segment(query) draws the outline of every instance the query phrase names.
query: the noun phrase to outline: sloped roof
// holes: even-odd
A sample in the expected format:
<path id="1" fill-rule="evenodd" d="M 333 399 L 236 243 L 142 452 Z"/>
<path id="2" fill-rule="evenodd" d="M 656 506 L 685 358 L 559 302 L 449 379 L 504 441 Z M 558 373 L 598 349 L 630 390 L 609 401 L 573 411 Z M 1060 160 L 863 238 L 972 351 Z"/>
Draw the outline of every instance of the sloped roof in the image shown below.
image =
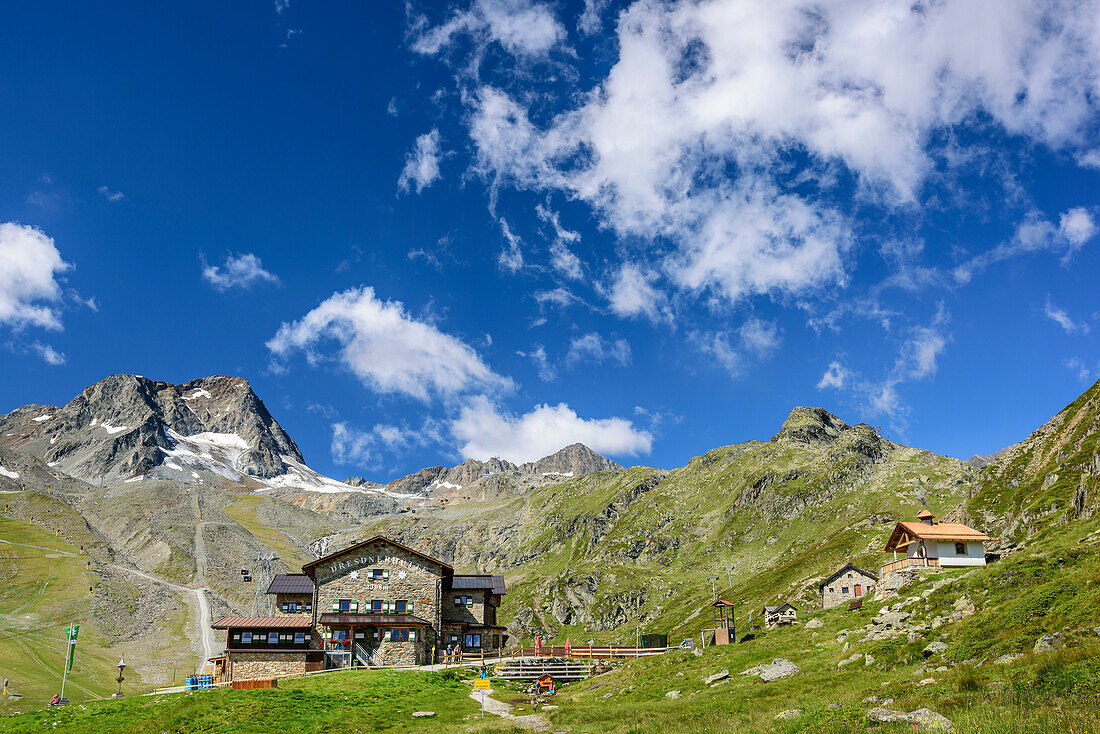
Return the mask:
<path id="1" fill-rule="evenodd" d="M 462 590 L 485 589 L 490 590 L 495 595 L 503 595 L 507 594 L 505 583 L 503 576 L 496 576 L 484 574 L 457 574 L 452 577 L 451 586 L 451 590 Z"/>
<path id="2" fill-rule="evenodd" d="M 267 590 L 267 594 L 312 594 L 315 588 L 313 580 L 307 574 L 278 574 L 273 579 Z"/>
<path id="3" fill-rule="evenodd" d="M 765 613 L 774 613 L 782 611 L 785 609 L 789 609 L 793 611 L 797 611 L 795 607 L 794 607 L 788 603 L 783 603 L 783 604 L 771 606 L 765 604 L 764 609 Z"/>
<path id="4" fill-rule="evenodd" d="M 310 562 L 302 567 L 303 572 L 309 575 L 314 568 L 321 564 L 376 542 L 382 542 L 387 543 L 410 553 L 439 566 L 443 569 L 444 575 L 449 575 L 453 573 L 453 569 L 450 565 L 416 550 L 403 545 L 383 536 L 378 535 L 352 545 Z"/>
<path id="5" fill-rule="evenodd" d="M 301 615 L 289 615 L 280 617 L 237 617 L 231 616 L 223 617 L 210 626 L 215 629 L 256 628 L 277 628 L 308 629 L 312 624 L 311 616 Z"/>
<path id="6" fill-rule="evenodd" d="M 877 574 L 855 566 L 851 563 L 847 563 L 842 567 L 832 574 L 824 579 L 819 585 L 819 591 L 832 581 L 848 570 L 852 570 L 876 580 L 878 579 Z"/>
<path id="7" fill-rule="evenodd" d="M 920 540 L 984 542 L 992 540 L 989 536 L 979 531 L 960 523 L 945 522 L 928 525 L 921 522 L 899 522 L 896 526 L 888 541 L 884 550 L 888 552 L 898 549 L 898 544 L 904 534 Z"/>

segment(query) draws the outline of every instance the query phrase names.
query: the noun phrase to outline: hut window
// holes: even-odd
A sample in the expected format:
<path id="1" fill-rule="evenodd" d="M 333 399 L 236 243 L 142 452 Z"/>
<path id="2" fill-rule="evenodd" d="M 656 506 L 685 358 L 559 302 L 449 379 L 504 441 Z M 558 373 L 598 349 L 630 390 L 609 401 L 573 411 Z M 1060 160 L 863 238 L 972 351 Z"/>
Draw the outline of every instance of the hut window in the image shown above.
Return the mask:
<path id="1" fill-rule="evenodd" d="M 454 602 L 455 606 L 464 607 L 473 607 L 473 598 L 469 596 L 456 596 Z"/>
<path id="2" fill-rule="evenodd" d="M 395 613 L 402 614 L 406 613 L 407 609 L 407 602 L 403 600 L 399 600 L 395 602 Z"/>
<path id="3" fill-rule="evenodd" d="M 956 555 L 966 555 L 966 544 L 963 542 L 955 542 L 955 551 Z"/>
<path id="4" fill-rule="evenodd" d="M 267 644 L 279 644 L 279 632 L 269 632 L 267 636 Z"/>
<path id="5" fill-rule="evenodd" d="M 305 643 L 305 636 L 304 632 L 294 632 L 294 644 L 301 645 Z"/>
<path id="6" fill-rule="evenodd" d="M 241 644 L 251 644 L 252 640 L 252 632 L 241 632 Z"/>
<path id="7" fill-rule="evenodd" d="M 380 600 L 371 600 L 371 609 L 372 613 L 383 613 L 383 602 Z"/>
<path id="8" fill-rule="evenodd" d="M 831 593 L 835 592 L 833 587 L 829 587 L 828 591 Z"/>
<path id="9" fill-rule="evenodd" d="M 849 587 L 845 586 L 843 587 L 842 588 L 842 592 L 840 593 L 847 594 L 849 593 Z"/>
<path id="10" fill-rule="evenodd" d="M 338 603 L 338 611 L 344 613 L 351 612 L 353 604 L 352 600 L 346 599 L 341 599 Z"/>
<path id="11" fill-rule="evenodd" d="M 465 637 L 465 647 L 480 648 L 481 646 L 481 634 L 466 634 Z"/>
<path id="12" fill-rule="evenodd" d="M 371 569 L 371 580 L 376 581 L 384 581 L 388 579 L 388 571 L 384 569 Z"/>
<path id="13" fill-rule="evenodd" d="M 407 628 L 394 628 L 390 630 L 390 641 L 409 641 L 409 634 L 410 630 Z"/>

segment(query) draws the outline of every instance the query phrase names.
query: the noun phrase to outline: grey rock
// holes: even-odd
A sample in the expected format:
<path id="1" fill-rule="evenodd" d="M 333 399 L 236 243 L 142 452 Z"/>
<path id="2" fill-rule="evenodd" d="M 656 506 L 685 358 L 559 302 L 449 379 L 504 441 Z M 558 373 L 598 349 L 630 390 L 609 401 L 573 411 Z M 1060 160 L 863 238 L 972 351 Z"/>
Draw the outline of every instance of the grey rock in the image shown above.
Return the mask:
<path id="1" fill-rule="evenodd" d="M 1042 653 L 1053 652 L 1061 649 L 1065 647 L 1065 639 L 1063 633 L 1059 632 L 1053 635 L 1040 637 L 1035 643 L 1034 648 L 1034 653 Z"/>
<path id="2" fill-rule="evenodd" d="M 806 629 L 814 629 L 823 628 L 824 624 L 823 620 L 814 618 L 808 621 L 805 626 Z"/>
<path id="3" fill-rule="evenodd" d="M 436 713 L 432 711 L 417 711 L 412 714 L 412 718 L 431 718 L 436 716 Z"/>
<path id="4" fill-rule="evenodd" d="M 715 682 L 721 680 L 728 678 L 730 674 L 729 673 L 728 669 L 724 669 L 719 672 L 707 677 L 704 681 L 705 685 L 710 685 Z"/>
<path id="5" fill-rule="evenodd" d="M 867 712 L 867 718 L 871 721 L 877 723 L 889 723 L 902 722 L 912 724 L 917 731 L 942 732 L 948 732 L 953 730 L 953 723 L 945 717 L 927 708 L 921 708 L 909 713 L 895 711 L 881 707 L 877 707 Z"/>
<path id="6" fill-rule="evenodd" d="M 702 649 L 700 648 L 695 648 L 691 651 L 694 656 L 701 656 L 704 654 Z"/>
<path id="7" fill-rule="evenodd" d="M 998 657 L 992 662 L 997 665 L 1005 665 L 1010 664 L 1022 658 L 1024 656 L 1019 653 L 1012 653 L 1008 654 L 1005 654 Z"/>
<path id="8" fill-rule="evenodd" d="M 789 720 L 800 717 L 803 713 L 803 709 L 799 708 L 797 709 L 785 710 L 775 715 L 774 720 L 781 721 Z"/>
<path id="9" fill-rule="evenodd" d="M 781 658 L 776 658 L 769 664 L 761 664 L 753 667 L 742 672 L 741 675 L 750 675 L 759 677 L 763 682 L 770 682 L 781 679 L 791 677 L 801 672 L 799 668 L 788 660 Z"/>
<path id="10" fill-rule="evenodd" d="M 865 654 L 864 658 L 864 662 L 865 666 L 870 666 L 875 662 L 875 658 L 869 654 Z"/>
<path id="11" fill-rule="evenodd" d="M 947 649 L 947 645 L 940 641 L 934 641 L 923 649 L 922 654 L 926 657 L 930 657 L 934 655 L 942 655 Z"/>
<path id="12" fill-rule="evenodd" d="M 680 691 L 676 690 L 672 690 L 665 693 L 665 697 L 669 699 L 677 699 L 681 697 Z"/>
<path id="13" fill-rule="evenodd" d="M 864 656 L 858 653 L 852 655 L 846 659 L 842 660 L 837 663 L 837 669 L 841 668 L 858 661 Z"/>

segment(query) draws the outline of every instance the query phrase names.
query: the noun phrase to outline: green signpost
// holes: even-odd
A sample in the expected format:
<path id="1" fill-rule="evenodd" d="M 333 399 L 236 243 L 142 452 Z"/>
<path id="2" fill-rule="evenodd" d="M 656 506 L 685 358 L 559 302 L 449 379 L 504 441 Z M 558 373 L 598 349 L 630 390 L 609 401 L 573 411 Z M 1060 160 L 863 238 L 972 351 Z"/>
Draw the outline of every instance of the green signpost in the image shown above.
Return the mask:
<path id="1" fill-rule="evenodd" d="M 71 671 L 75 655 L 75 651 L 79 629 L 79 624 L 74 623 L 64 629 L 67 637 L 66 652 L 66 659 L 64 668 L 62 685 L 59 702 L 65 703 L 64 693 L 67 676 Z"/>

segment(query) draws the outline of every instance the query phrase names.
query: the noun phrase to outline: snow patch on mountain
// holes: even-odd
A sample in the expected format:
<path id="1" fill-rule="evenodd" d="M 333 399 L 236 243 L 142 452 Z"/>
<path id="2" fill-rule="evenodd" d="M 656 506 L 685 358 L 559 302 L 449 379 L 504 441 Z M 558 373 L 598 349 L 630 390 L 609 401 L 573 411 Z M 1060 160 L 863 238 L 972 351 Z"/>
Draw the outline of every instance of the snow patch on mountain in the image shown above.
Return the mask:
<path id="1" fill-rule="evenodd" d="M 6 469 L 0 464 L 0 475 L 13 479 L 19 479 L 20 475 L 16 472 L 13 472 Z"/>

